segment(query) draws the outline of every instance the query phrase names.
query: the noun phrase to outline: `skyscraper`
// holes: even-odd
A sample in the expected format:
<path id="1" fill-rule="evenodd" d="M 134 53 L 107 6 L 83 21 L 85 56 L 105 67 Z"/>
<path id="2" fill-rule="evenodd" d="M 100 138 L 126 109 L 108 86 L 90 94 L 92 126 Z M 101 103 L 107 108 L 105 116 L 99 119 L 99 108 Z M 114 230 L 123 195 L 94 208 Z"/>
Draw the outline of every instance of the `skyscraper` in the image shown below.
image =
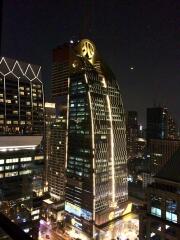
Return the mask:
<path id="1" fill-rule="evenodd" d="M 148 158 L 150 158 L 150 171 L 152 175 L 156 174 L 165 164 L 167 162 L 168 162 L 178 149 L 180 146 L 180 140 L 168 140 L 154 139 L 150 139 L 148 145 L 147 154 L 148 152 Z"/>
<path id="2" fill-rule="evenodd" d="M 177 137 L 177 132 L 176 125 L 174 121 L 167 108 L 163 107 L 155 107 L 151 108 L 148 108 L 147 111 L 147 140 L 150 139 L 176 139 Z"/>
<path id="3" fill-rule="evenodd" d="M 12 220 L 21 226 L 26 231 L 32 235 L 32 226 L 28 226 L 32 219 L 36 221 L 38 220 L 38 216 L 33 216 L 38 213 L 33 211 L 33 194 L 36 195 L 36 191 L 33 192 L 33 183 L 35 174 L 34 171 L 35 159 L 38 163 L 39 159 L 34 158 L 36 148 L 41 142 L 44 131 L 44 97 L 43 86 L 41 80 L 41 67 L 11 59 L 2 57 L 0 60 L 0 194 L 1 210 Z"/>
<path id="4" fill-rule="evenodd" d="M 139 131 L 138 126 L 137 115 L 138 115 L 136 111 L 128 111 L 126 115 L 126 125 L 127 147 L 127 151 L 128 159 L 136 157 L 138 152 L 138 133 Z"/>
<path id="5" fill-rule="evenodd" d="M 67 220 L 76 227 L 84 231 L 94 237 L 96 233 L 96 229 L 111 220 L 122 215 L 126 211 L 128 194 L 127 187 L 127 164 L 126 141 L 125 116 L 119 87 L 113 73 L 103 61 L 99 55 L 94 44 L 88 38 L 76 43 L 71 42 L 61 47 L 56 50 L 56 57 L 57 61 L 56 66 L 53 71 L 53 94 L 56 98 L 61 95 L 66 96 L 67 117 L 67 131 L 68 129 L 66 164 L 66 174 L 67 180 L 65 196 L 65 210 L 67 214 Z M 60 93 L 57 89 L 63 84 Z"/>
<path id="6" fill-rule="evenodd" d="M 157 173 L 160 169 L 170 158 L 175 152 L 179 146 L 180 142 L 177 138 L 177 131 L 175 122 L 172 117 L 167 108 L 161 107 L 155 107 L 153 108 L 148 108 L 147 111 L 147 151 L 148 157 L 150 160 L 150 170 L 151 174 L 153 174 Z"/>
<path id="7" fill-rule="evenodd" d="M 48 162 L 50 157 L 51 151 L 51 131 L 52 125 L 55 121 L 56 117 L 55 112 L 55 103 L 49 102 L 45 102 L 45 164 L 44 179 L 44 183 L 45 191 L 48 191 Z"/>
<path id="8" fill-rule="evenodd" d="M 56 118 L 53 124 L 51 124 L 50 146 L 50 151 L 48 161 L 48 184 L 49 192 L 51 196 L 52 199 L 56 201 L 64 202 L 65 182 L 65 167 L 66 147 L 66 120 L 62 117 L 57 117 L 59 118 Z"/>

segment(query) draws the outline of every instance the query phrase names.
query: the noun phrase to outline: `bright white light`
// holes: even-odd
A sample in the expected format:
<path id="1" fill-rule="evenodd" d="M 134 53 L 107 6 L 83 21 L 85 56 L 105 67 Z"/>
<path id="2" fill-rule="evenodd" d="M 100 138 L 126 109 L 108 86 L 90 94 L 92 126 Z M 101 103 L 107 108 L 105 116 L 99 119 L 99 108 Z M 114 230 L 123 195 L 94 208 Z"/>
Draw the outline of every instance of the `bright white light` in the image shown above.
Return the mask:
<path id="1" fill-rule="evenodd" d="M 41 219 L 40 222 L 41 225 L 44 225 L 45 223 L 45 221 Z"/>
<path id="2" fill-rule="evenodd" d="M 35 149 L 37 145 L 25 145 L 23 146 L 6 146 L 0 147 L 0 150 L 1 152 L 12 151 L 23 149 Z"/>
<path id="3" fill-rule="evenodd" d="M 70 40 L 70 43 L 73 44 L 75 42 L 72 40 Z"/>

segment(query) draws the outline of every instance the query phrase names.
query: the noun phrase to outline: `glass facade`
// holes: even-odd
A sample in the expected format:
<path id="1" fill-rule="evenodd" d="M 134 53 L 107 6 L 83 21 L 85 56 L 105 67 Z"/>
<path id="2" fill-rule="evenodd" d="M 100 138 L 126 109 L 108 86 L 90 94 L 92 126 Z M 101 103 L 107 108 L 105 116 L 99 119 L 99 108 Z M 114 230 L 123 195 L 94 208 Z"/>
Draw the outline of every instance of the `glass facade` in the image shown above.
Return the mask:
<path id="1" fill-rule="evenodd" d="M 127 167 L 126 163 L 127 159 L 126 146 L 125 121 L 124 109 L 118 84 L 112 72 L 97 56 L 94 62 L 95 57 L 91 57 L 91 62 L 88 57 L 84 57 L 84 46 L 90 46 L 82 42 L 83 48 L 83 52 L 82 56 L 76 55 L 69 77 L 67 113 L 68 136 L 67 159 L 67 169 L 66 200 L 66 211 L 78 217 L 80 226 L 82 223 L 82 229 L 92 235 L 92 220 L 98 225 L 109 221 L 109 213 L 114 209 L 119 209 L 120 205 L 127 200 Z M 92 44 L 90 53 L 87 49 L 87 54 L 96 54 L 96 51 L 91 49 L 96 47 L 88 40 L 81 41 L 88 41 Z M 106 217 L 100 218 L 106 211 Z M 81 209 L 77 214 L 77 209 Z M 92 216 L 92 219 L 86 215 Z M 82 46 L 80 41 L 79 46 Z"/>

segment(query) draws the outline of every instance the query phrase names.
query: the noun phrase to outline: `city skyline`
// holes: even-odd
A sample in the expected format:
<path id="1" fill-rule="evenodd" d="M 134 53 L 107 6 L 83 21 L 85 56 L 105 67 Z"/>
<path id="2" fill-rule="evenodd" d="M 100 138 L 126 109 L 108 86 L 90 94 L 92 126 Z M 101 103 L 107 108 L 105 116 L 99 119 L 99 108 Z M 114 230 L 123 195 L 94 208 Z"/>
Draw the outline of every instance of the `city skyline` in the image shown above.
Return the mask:
<path id="1" fill-rule="evenodd" d="M 180 239 L 180 180 L 178 176 L 180 157 L 180 134 L 178 126 L 180 122 L 179 96 L 178 69 L 176 48 L 177 44 L 177 1 L 148 1 L 114 0 L 110 1 L 80 0 L 27 1 L 13 0 L 0 0 L 0 39 L 0 238 L 43 240 L 49 239 L 54 240 L 62 239 L 67 240 L 155 240 Z"/>
<path id="2" fill-rule="evenodd" d="M 178 65 L 176 57 L 176 53 L 177 41 L 176 36 L 177 32 L 176 23 L 178 1 L 166 1 L 155 3 L 150 2 L 144 3 L 120 2 L 114 1 L 110 3 L 101 1 L 97 3 L 86 1 L 86 4 L 81 1 L 77 2 L 65 1 L 53 1 L 50 5 L 48 1 L 44 1 L 43 4 L 33 1 L 26 3 L 15 1 L 4 1 L 4 11 L 2 51 L 5 56 L 12 57 L 35 63 L 42 65 L 42 72 L 45 85 L 46 95 L 50 96 L 49 89 L 50 85 L 51 71 L 50 67 L 52 63 L 51 49 L 73 38 L 78 39 L 83 35 L 95 41 L 103 56 L 112 67 L 121 87 L 126 110 L 138 110 L 140 120 L 144 125 L 146 107 L 152 107 L 154 103 L 167 105 L 179 123 L 180 112 L 175 103 L 179 101 L 178 90 L 179 92 L 178 77 Z M 104 14 L 100 14 L 102 5 Z M 16 48 L 13 47 L 15 42 Z M 89 30 L 82 30 L 86 28 Z"/>

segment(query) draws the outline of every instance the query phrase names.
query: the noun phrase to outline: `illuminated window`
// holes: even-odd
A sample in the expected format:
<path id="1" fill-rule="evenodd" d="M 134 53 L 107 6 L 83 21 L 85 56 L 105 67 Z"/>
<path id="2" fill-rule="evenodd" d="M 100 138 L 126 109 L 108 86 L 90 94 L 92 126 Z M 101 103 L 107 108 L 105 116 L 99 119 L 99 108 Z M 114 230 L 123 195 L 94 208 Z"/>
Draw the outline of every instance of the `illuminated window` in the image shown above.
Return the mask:
<path id="1" fill-rule="evenodd" d="M 4 164 L 4 159 L 0 159 L 0 164 Z"/>
<path id="2" fill-rule="evenodd" d="M 157 196 L 153 195 L 151 195 L 151 214 L 156 216 L 161 217 L 161 198 Z"/>
<path id="3" fill-rule="evenodd" d="M 0 166 L 0 171 L 3 171 L 4 170 L 4 166 Z"/>
<path id="4" fill-rule="evenodd" d="M 11 177 L 19 175 L 18 174 L 18 172 L 7 172 L 6 174 L 5 172 L 5 177 Z"/>
<path id="5" fill-rule="evenodd" d="M 18 111 L 14 110 L 13 109 L 13 114 L 18 114 Z"/>
<path id="6" fill-rule="evenodd" d="M 18 168 L 18 165 L 7 165 L 9 166 L 5 166 L 5 170 L 13 170 Z"/>
<path id="7" fill-rule="evenodd" d="M 22 170 L 24 171 L 20 171 L 19 174 L 22 175 L 29 174 L 33 171 L 31 170 Z"/>
<path id="8" fill-rule="evenodd" d="M 25 158 L 21 158 L 20 161 L 23 162 L 31 161 L 33 159 L 30 157 L 23 157 Z"/>
<path id="9" fill-rule="evenodd" d="M 18 158 L 15 158 L 11 159 L 6 159 L 6 163 L 15 163 L 19 161 Z"/>
<path id="10" fill-rule="evenodd" d="M 177 205 L 176 201 L 172 200 L 166 200 L 166 219 L 169 221 L 173 221 L 171 222 L 177 223 Z"/>
<path id="11" fill-rule="evenodd" d="M 39 216 L 35 216 L 31 219 L 34 220 L 40 219 L 39 218 Z"/>

